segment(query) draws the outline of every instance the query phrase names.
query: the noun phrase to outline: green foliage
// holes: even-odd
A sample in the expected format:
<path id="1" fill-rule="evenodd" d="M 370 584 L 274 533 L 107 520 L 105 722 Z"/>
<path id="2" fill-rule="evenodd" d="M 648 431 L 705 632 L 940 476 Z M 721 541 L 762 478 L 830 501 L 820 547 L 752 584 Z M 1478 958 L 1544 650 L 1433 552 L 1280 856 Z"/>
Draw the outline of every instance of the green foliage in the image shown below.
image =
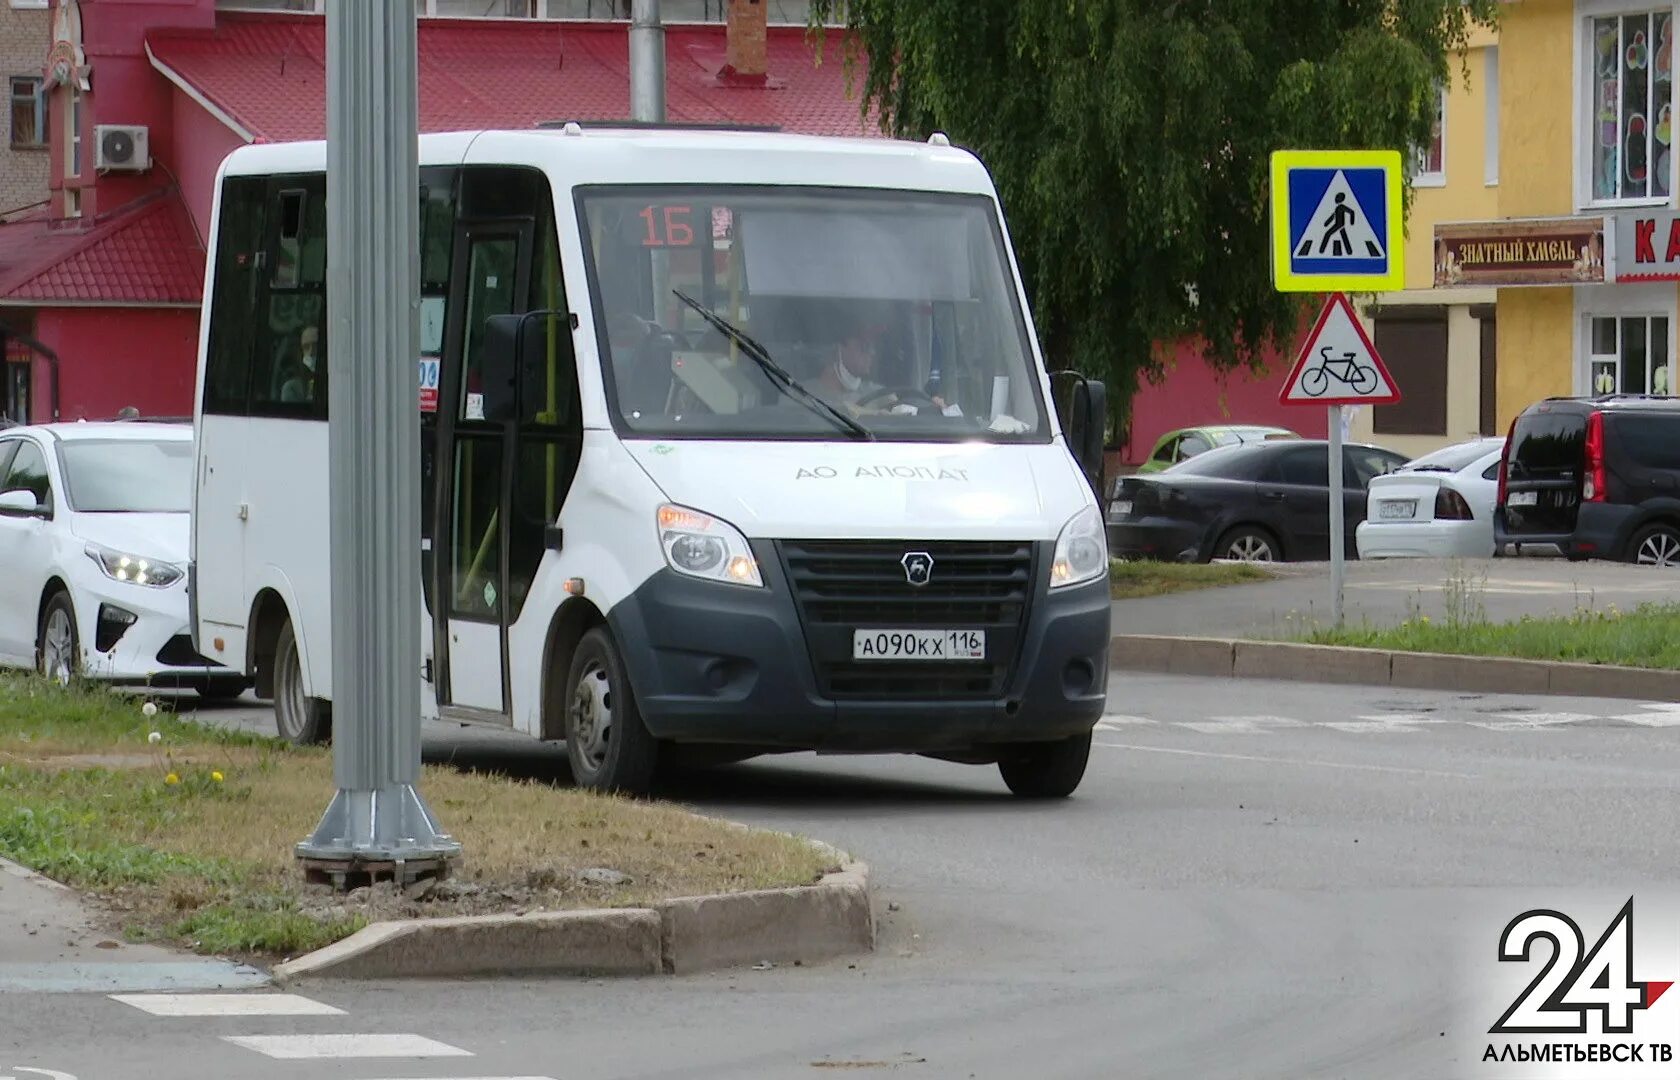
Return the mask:
<path id="1" fill-rule="evenodd" d="M 1264 345 L 1287 343 L 1299 324 L 1301 301 L 1272 290 L 1268 246 L 1269 154 L 1276 149 L 1405 148 L 1429 141 L 1437 85 L 1454 77 L 1456 59 L 1477 23 L 1494 24 L 1499 0 L 844 0 L 814 0 L 811 26 L 842 18 L 849 31 L 847 64 L 864 102 L 888 132 L 916 139 L 940 130 L 979 155 L 995 177 L 1050 364 L 1109 379 L 1117 408 L 1133 393 L 1139 377 L 1159 377 L 1164 357 L 1157 349 L 1187 338 L 1200 342 L 1206 358 L 1219 369 L 1257 362 Z"/>
<path id="2" fill-rule="evenodd" d="M 1455 617 L 1450 609 L 1446 621 L 1438 623 L 1419 615 L 1394 627 L 1367 627 L 1314 631 L 1306 639 L 1314 643 L 1398 650 L 1589 663 L 1675 670 L 1680 668 L 1680 604 L 1648 604 L 1624 614 L 1613 606 L 1601 611 L 1581 610 L 1560 618 L 1523 617 L 1516 622 L 1493 623 L 1480 616 Z"/>
<path id="3" fill-rule="evenodd" d="M 1151 561 L 1130 561 L 1112 560 L 1110 566 L 1111 595 L 1116 599 L 1138 598 L 1199 589 L 1272 580 L 1274 575 L 1262 567 L 1239 563 L 1198 564 Z"/>

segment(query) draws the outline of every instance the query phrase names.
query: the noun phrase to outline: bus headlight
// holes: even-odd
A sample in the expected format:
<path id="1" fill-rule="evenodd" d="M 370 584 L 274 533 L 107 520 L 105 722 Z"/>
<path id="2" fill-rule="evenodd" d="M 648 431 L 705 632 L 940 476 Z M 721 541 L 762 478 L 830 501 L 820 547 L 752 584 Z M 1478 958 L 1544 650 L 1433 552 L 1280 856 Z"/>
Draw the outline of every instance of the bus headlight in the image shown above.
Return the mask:
<path id="1" fill-rule="evenodd" d="M 762 587 L 763 583 L 756 561 L 747 542 L 740 532 L 728 523 L 691 509 L 666 503 L 658 508 L 657 515 L 661 547 L 668 564 L 673 570 L 687 576 L 739 585 Z"/>
<path id="2" fill-rule="evenodd" d="M 173 564 L 126 553 L 89 542 L 84 552 L 97 563 L 108 577 L 121 582 L 161 588 L 172 585 L 183 576 L 181 569 Z"/>
<path id="3" fill-rule="evenodd" d="M 1104 575 L 1109 567 L 1104 524 L 1100 511 L 1095 506 L 1087 506 L 1071 518 L 1063 528 L 1056 544 L 1051 570 L 1051 589 L 1086 583 Z"/>

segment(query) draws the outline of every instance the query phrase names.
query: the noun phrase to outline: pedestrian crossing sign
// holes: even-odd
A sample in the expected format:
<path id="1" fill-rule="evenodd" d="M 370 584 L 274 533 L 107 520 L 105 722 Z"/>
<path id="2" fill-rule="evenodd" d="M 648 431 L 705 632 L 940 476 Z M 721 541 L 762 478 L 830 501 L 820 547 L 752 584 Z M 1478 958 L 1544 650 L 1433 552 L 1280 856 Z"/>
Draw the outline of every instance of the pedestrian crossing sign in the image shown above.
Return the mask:
<path id="1" fill-rule="evenodd" d="M 1274 152 L 1271 166 L 1274 285 L 1282 292 L 1377 292 L 1404 289 L 1404 248 L 1401 155 L 1398 151 L 1295 151 Z"/>

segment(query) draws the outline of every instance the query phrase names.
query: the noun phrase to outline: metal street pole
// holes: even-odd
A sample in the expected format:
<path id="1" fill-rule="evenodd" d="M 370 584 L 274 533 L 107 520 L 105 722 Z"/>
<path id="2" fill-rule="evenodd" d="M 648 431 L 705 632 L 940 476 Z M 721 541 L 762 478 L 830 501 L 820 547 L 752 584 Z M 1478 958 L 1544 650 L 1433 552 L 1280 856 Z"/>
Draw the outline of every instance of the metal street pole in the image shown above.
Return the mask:
<path id="1" fill-rule="evenodd" d="M 635 122 L 662 123 L 666 120 L 666 64 L 665 41 L 659 0 L 633 0 L 630 39 L 631 113 Z"/>
<path id="2" fill-rule="evenodd" d="M 1342 417 L 1343 405 L 1328 406 L 1330 548 L 1333 626 L 1339 630 L 1343 623 L 1344 527 L 1345 514 L 1343 480 L 1344 471 L 1343 452 Z"/>
<path id="3" fill-rule="evenodd" d="M 333 735 L 336 794 L 313 834 L 295 849 L 307 875 L 343 886 L 350 878 L 391 877 L 402 883 L 447 871 L 461 844 L 443 832 L 415 787 L 420 765 L 420 634 L 418 340 L 418 162 L 416 23 L 413 0 L 334 0 L 326 5 L 330 550 Z"/>

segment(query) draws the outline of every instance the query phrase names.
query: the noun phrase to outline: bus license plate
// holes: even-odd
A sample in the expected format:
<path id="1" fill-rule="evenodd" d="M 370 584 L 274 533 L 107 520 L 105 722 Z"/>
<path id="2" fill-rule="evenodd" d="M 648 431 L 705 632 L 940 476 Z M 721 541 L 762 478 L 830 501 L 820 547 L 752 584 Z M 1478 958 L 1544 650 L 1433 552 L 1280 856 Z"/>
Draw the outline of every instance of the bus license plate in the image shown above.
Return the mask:
<path id="1" fill-rule="evenodd" d="M 1507 506 L 1515 507 L 1536 506 L 1538 501 L 1538 493 L 1533 491 L 1519 491 L 1510 493 L 1507 499 Z"/>
<path id="2" fill-rule="evenodd" d="M 1379 506 L 1379 518 L 1384 519 L 1409 519 L 1415 517 L 1416 505 L 1416 500 L 1395 500 L 1381 502 Z"/>
<path id="3" fill-rule="evenodd" d="M 985 660 L 985 632 L 980 630 L 909 630 L 859 629 L 854 631 L 853 654 L 855 660 L 966 661 Z"/>

